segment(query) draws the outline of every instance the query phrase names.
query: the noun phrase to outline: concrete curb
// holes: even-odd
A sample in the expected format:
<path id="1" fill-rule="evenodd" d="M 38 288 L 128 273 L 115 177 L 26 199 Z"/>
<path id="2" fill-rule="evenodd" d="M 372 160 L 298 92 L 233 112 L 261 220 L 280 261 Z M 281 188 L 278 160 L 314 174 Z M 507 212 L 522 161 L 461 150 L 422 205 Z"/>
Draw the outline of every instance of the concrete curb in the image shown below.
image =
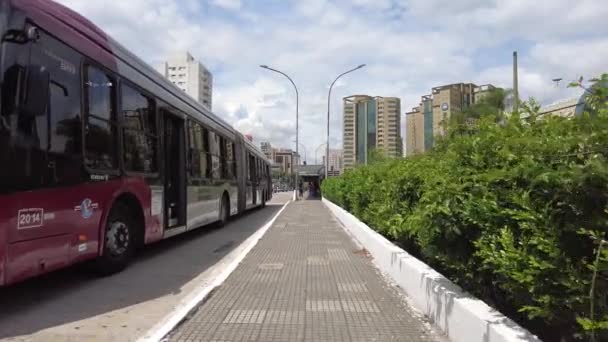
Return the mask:
<path id="1" fill-rule="evenodd" d="M 432 324 L 439 329 L 453 342 L 541 342 L 538 338 L 480 300 L 466 293 L 460 288 L 445 277 L 392 243 L 342 208 L 323 198 L 323 202 L 343 225 L 346 230 L 374 257 L 376 263 L 380 270 L 386 273 L 405 291 L 414 307 L 428 317 Z"/>
<path id="2" fill-rule="evenodd" d="M 136 341 L 139 342 L 155 342 L 166 341 L 166 336 L 200 303 L 216 288 L 220 286 L 240 264 L 252 249 L 256 246 L 259 241 L 272 226 L 277 219 L 291 202 L 291 200 L 283 205 L 279 211 L 266 223 L 259 229 L 231 252 L 218 262 L 224 264 L 213 279 L 209 282 L 207 281 L 203 283 L 196 289 L 177 304 L 173 311 L 168 314 L 159 322 Z"/>

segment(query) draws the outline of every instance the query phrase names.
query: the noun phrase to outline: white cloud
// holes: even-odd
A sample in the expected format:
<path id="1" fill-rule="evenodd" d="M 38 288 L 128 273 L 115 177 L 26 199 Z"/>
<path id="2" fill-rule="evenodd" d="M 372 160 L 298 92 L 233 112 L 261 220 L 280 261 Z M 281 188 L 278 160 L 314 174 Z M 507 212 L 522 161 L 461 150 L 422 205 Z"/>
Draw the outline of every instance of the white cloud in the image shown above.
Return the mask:
<path id="1" fill-rule="evenodd" d="M 241 8 L 241 1 L 239 0 L 212 0 L 212 3 L 217 6 L 227 9 L 232 10 L 237 10 Z"/>
<path id="2" fill-rule="evenodd" d="M 433 86 L 463 81 L 511 86 L 510 56 L 513 49 L 520 50 L 520 92 L 523 97 L 534 96 L 546 103 L 571 94 L 575 91 L 555 87 L 550 79 L 561 76 L 565 82 L 582 75 L 589 77 L 606 70 L 605 58 L 608 54 L 608 3 L 604 0 L 538 0 L 533 2 L 521 0 L 374 0 L 317 0 L 272 2 L 274 7 L 255 8 L 256 2 L 243 2 L 236 0 L 134 0 L 114 2 L 110 7 L 104 0 L 59 0 L 89 18 L 146 61 L 154 63 L 164 59 L 172 50 L 187 49 L 214 72 L 214 111 L 245 133 L 252 133 L 257 140 L 269 140 L 277 146 L 295 147 L 295 97 L 292 85 L 282 76 L 259 68 L 258 64 L 267 64 L 288 73 L 298 85 L 300 92 L 300 137 L 312 161 L 315 150 L 325 139 L 328 86 L 339 73 L 366 62 L 367 67 L 344 77 L 333 90 L 331 112 L 331 142 L 333 146 L 342 142 L 341 98 L 356 93 L 401 97 L 403 112 L 418 104 L 421 95 L 427 94 Z"/>
<path id="3" fill-rule="evenodd" d="M 604 37 L 603 38 L 583 39 L 568 41 L 551 41 L 538 43 L 531 50 L 530 55 L 536 62 L 541 63 L 543 68 L 551 70 L 558 76 L 574 80 L 581 76 L 590 76 L 603 68 L 606 69 L 608 66 L 607 58 L 608 54 L 608 38 Z"/>

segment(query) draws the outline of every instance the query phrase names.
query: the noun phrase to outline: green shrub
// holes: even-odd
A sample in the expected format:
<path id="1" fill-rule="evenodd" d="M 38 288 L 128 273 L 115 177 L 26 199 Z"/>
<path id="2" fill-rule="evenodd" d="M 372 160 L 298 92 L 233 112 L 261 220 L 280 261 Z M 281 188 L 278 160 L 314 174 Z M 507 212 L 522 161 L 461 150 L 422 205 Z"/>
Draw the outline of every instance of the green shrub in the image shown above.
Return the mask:
<path id="1" fill-rule="evenodd" d="M 430 153 L 399 160 L 384 160 L 346 172 L 342 177 L 329 179 L 321 185 L 324 195 L 459 284 L 548 341 L 581 339 L 586 336 L 608 340 L 608 274 L 608 252 L 601 250 L 608 231 L 608 108 L 605 95 L 608 74 L 596 82 L 591 102 L 594 115 L 569 119 L 558 117 L 538 117 L 537 106 L 523 104 L 528 118 L 481 115 L 473 127 L 460 125 L 461 120 L 452 124 L 446 137 Z"/>

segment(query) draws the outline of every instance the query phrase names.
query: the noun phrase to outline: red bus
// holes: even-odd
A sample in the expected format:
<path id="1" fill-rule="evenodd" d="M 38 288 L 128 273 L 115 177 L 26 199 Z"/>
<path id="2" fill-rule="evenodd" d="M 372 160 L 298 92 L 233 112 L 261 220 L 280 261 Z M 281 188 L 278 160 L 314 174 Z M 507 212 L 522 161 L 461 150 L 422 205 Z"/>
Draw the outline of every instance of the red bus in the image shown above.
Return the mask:
<path id="1" fill-rule="evenodd" d="M 87 20 L 70 9 L 48 0 L 0 0 L 0 31 L 2 35 L 0 113 L 0 285 L 6 285 L 87 260 L 93 260 L 98 269 L 107 274 L 119 271 L 127 266 L 138 247 L 215 222 L 225 223 L 230 217 L 266 203 L 272 195 L 270 166 L 264 155 L 228 124 L 186 94 Z"/>

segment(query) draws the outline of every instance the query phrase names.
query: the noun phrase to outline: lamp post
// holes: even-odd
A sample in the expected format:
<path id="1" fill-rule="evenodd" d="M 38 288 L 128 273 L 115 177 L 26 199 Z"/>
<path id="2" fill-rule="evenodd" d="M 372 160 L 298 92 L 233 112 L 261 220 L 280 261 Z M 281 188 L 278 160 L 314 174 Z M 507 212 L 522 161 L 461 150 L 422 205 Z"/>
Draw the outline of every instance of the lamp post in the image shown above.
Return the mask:
<path id="1" fill-rule="evenodd" d="M 317 164 L 317 155 L 319 148 L 320 148 L 326 145 L 326 143 L 323 143 L 319 145 L 315 150 L 315 164 Z"/>
<path id="2" fill-rule="evenodd" d="M 343 76 L 349 73 L 353 72 L 366 66 L 366 64 L 362 64 L 358 66 L 341 74 L 331 83 L 328 94 L 328 100 L 327 123 L 327 145 L 326 149 L 325 168 L 325 179 L 328 179 L 329 159 L 329 153 L 330 147 L 329 143 L 330 133 L 330 108 L 331 92 L 334 85 L 337 81 L 339 79 Z"/>
<path id="3" fill-rule="evenodd" d="M 296 94 L 296 155 L 299 156 L 299 95 L 297 87 L 291 78 L 285 73 L 275 69 L 271 68 L 266 65 L 260 65 L 260 67 L 280 74 L 284 76 L 291 82 L 294 87 Z M 297 199 L 298 198 L 297 193 L 299 168 L 296 168 L 295 183 L 294 197 Z"/>
<path id="4" fill-rule="evenodd" d="M 304 161 L 307 162 L 308 162 L 307 157 L 307 149 L 305 145 L 301 143 L 299 143 L 299 146 L 303 147 L 304 149 L 303 148 L 304 154 Z M 298 159 L 299 161 L 299 157 L 298 155 Z"/>

